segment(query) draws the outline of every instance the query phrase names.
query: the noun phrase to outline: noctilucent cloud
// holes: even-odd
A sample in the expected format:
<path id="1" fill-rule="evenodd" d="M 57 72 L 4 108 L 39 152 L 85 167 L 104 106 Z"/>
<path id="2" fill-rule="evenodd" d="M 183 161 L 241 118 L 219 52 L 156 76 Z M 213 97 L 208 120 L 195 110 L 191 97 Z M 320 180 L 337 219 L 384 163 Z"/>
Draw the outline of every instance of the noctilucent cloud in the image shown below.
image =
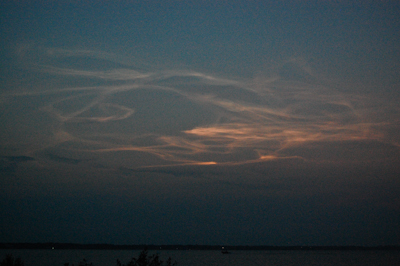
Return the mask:
<path id="1" fill-rule="evenodd" d="M 51 1 L 40 3 L 26 1 L 1 3 L 0 160 L 0 242 L 62 242 L 130 244 L 275 245 L 399 245 L 400 233 L 400 105 L 400 4 L 396 1 L 347 1 L 286 1 L 277 3 L 266 1 L 161 1 L 104 3 L 99 1 L 62 3 Z"/>

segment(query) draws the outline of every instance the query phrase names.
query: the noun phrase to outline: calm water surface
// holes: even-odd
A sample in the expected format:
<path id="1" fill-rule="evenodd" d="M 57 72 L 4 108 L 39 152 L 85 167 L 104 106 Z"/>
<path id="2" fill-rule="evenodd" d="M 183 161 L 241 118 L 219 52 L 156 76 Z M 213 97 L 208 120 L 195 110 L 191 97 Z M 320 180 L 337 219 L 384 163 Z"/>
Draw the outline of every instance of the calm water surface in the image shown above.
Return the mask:
<path id="1" fill-rule="evenodd" d="M 158 251 L 150 250 L 149 254 L 157 253 L 165 261 L 169 256 L 181 266 L 254 266 L 263 265 L 267 266 L 284 265 L 314 266 L 321 265 L 340 265 L 389 266 L 400 265 L 400 251 L 234 251 L 230 254 L 222 254 L 218 251 L 200 251 L 182 250 L 172 251 L 166 250 Z M 76 266 L 85 258 L 89 262 L 93 263 L 93 266 L 115 266 L 117 258 L 125 265 L 132 257 L 136 257 L 141 251 L 113 250 L 0 250 L 1 260 L 10 253 L 16 257 L 20 257 L 24 262 L 25 266 L 62 266 L 67 262 Z"/>

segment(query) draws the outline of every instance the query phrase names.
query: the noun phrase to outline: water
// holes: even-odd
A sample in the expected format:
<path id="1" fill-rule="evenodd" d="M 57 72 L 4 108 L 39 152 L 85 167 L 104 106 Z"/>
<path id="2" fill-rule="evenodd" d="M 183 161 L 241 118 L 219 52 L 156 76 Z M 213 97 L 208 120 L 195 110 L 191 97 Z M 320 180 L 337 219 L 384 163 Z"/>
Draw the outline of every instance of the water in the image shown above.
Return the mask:
<path id="1" fill-rule="evenodd" d="M 218 251 L 178 250 L 174 251 L 166 250 L 158 251 L 150 250 L 149 255 L 156 253 L 160 255 L 161 259 L 165 261 L 169 256 L 178 263 L 178 266 L 258 266 L 280 266 L 285 265 L 290 266 L 294 265 L 305 266 L 336 266 L 340 265 L 347 266 L 385 266 L 400 265 L 400 251 L 234 251 L 230 254 L 222 254 Z M 11 254 L 15 257 L 20 257 L 24 262 L 24 266 L 62 266 L 67 262 L 76 266 L 85 258 L 88 262 L 92 262 L 94 266 L 115 266 L 117 258 L 125 265 L 132 257 L 136 257 L 141 252 L 137 250 L 130 251 L 126 250 L 0 250 L 1 260 L 5 257 L 5 254 Z"/>

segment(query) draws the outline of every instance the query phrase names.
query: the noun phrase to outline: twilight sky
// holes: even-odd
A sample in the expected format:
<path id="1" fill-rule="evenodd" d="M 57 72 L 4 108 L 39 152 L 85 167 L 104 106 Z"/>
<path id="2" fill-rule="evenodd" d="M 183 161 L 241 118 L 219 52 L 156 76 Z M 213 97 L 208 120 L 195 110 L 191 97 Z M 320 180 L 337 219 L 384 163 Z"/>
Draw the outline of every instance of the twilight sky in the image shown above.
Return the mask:
<path id="1" fill-rule="evenodd" d="M 290 1 L 39 1 L 3 1 L 0 8 L 0 242 L 56 242 L 140 244 L 281 245 L 400 245 L 400 3 L 396 1 Z"/>

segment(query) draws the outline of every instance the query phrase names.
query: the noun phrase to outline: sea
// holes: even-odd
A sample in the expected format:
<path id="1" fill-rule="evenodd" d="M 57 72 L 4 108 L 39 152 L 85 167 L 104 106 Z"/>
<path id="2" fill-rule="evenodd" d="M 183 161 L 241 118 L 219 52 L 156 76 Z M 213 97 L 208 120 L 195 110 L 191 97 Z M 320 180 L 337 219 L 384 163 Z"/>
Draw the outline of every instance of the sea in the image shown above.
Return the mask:
<path id="1" fill-rule="evenodd" d="M 336 266 L 340 265 L 347 266 L 396 266 L 400 265 L 400 251 L 396 250 L 359 250 L 335 251 L 295 250 L 274 251 L 268 250 L 257 251 L 247 250 L 235 250 L 230 252 L 230 254 L 223 254 L 217 250 L 149 250 L 148 255 L 158 254 L 161 260 L 165 261 L 169 257 L 178 264 L 176 266 L 262 266 L 319 266 Z M 78 266 L 85 258 L 87 265 L 98 266 L 116 266 L 117 258 L 124 264 L 128 263 L 132 257 L 137 257 L 141 250 L 49 250 L 31 249 L 27 250 L 19 249 L 2 249 L 0 251 L 2 256 L 1 261 L 5 258 L 6 254 L 11 254 L 14 258 L 18 257 L 21 258 L 25 266 L 58 266 L 71 265 Z"/>

